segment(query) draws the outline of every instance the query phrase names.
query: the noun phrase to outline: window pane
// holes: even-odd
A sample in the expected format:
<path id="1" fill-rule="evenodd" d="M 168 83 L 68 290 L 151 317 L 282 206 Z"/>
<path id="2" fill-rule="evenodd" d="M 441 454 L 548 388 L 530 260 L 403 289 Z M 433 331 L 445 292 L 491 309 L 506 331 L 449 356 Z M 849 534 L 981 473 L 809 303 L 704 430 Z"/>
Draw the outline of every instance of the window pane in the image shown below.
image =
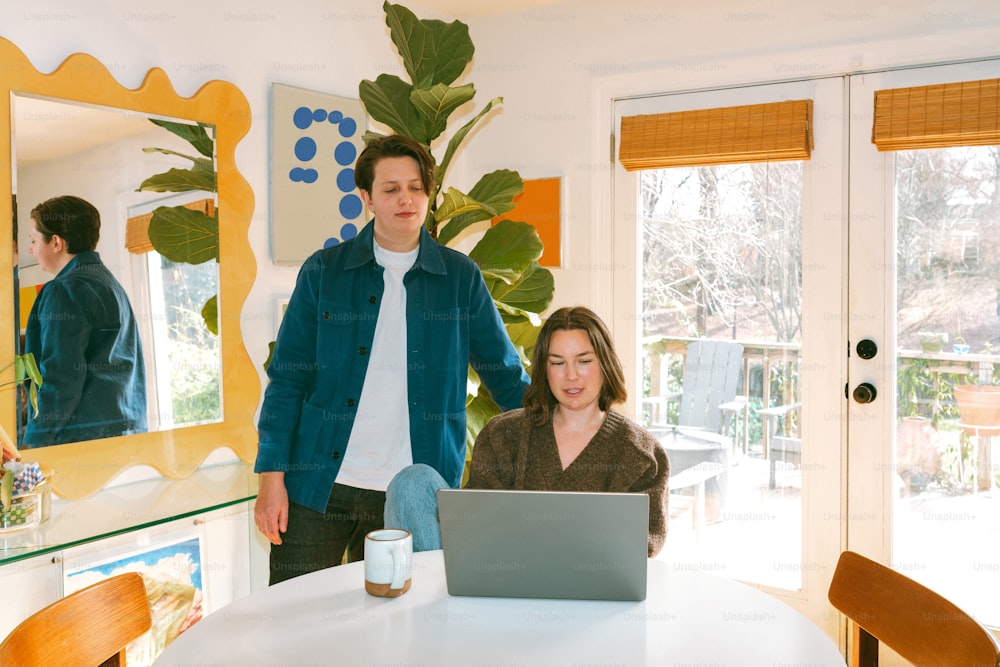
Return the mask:
<path id="1" fill-rule="evenodd" d="M 796 590 L 801 585 L 801 489 L 798 380 L 802 319 L 801 298 L 802 166 L 799 161 L 646 171 L 640 175 L 639 209 L 642 213 L 644 371 L 645 375 L 644 420 L 660 435 L 672 459 L 671 532 L 663 557 L 695 567 L 709 567 L 728 576 Z M 734 369 L 722 364 L 720 353 L 734 342 L 743 346 Z M 735 395 L 726 394 L 718 374 L 735 374 Z M 694 364 L 693 355 L 712 355 L 708 363 Z"/>
<path id="2" fill-rule="evenodd" d="M 1000 614 L 994 600 L 1000 583 L 996 554 L 1000 552 L 1000 501 L 996 500 L 1000 461 L 1000 428 L 1000 404 L 1000 358 L 994 352 L 1000 343 L 1000 199 L 996 190 L 1000 177 L 1000 146 L 900 151 L 895 156 L 896 211 L 897 385 L 897 421 L 894 472 L 895 493 L 893 565 L 931 587 L 990 625 L 1000 625 Z M 985 409 L 973 410 L 970 403 L 979 400 Z"/>

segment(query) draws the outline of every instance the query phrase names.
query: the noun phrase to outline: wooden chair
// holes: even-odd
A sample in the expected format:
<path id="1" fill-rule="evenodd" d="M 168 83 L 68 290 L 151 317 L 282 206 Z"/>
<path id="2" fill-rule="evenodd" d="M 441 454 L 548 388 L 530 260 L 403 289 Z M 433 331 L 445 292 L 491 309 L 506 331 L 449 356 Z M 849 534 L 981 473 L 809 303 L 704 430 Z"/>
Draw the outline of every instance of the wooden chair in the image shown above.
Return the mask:
<path id="1" fill-rule="evenodd" d="M 125 666 L 125 645 L 150 629 L 152 622 L 150 607 L 142 577 L 135 572 L 112 577 L 71 594 L 40 610 L 20 623 L 0 645 L 0 665 L 7 667 L 35 667 L 47 665 L 66 667 Z"/>
<path id="2" fill-rule="evenodd" d="M 644 401 L 651 411 L 651 423 L 653 427 L 672 426 L 688 432 L 704 431 L 726 435 L 729 421 L 739 413 L 743 413 L 745 423 L 747 404 L 745 398 L 737 396 L 743 374 L 743 346 L 735 341 L 706 339 L 701 339 L 688 344 L 686 348 L 681 391 L 647 397 Z M 677 425 L 666 425 L 667 404 L 679 400 Z M 665 388 L 667 380 L 665 376 L 656 384 Z M 666 373 L 667 365 L 660 367 L 661 374 Z"/>
<path id="3" fill-rule="evenodd" d="M 852 630 L 851 667 L 873 667 L 878 665 L 878 643 L 882 642 L 909 662 L 922 667 L 996 667 L 1000 662 L 1000 644 L 986 628 L 945 598 L 891 568 L 851 551 L 841 553 L 830 587 L 828 597 L 833 606 L 849 617 Z"/>

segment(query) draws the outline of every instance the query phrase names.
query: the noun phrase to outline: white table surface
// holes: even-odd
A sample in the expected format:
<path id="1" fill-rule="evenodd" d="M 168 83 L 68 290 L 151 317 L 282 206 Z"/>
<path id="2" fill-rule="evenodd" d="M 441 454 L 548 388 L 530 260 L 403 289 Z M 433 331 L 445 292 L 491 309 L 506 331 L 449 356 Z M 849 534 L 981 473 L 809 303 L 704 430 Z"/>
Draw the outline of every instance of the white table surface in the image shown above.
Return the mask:
<path id="1" fill-rule="evenodd" d="M 353 563 L 302 576 L 244 597 L 206 617 L 175 640 L 161 655 L 154 666 L 347 665 L 505 666 L 526 665 L 656 665 L 660 667 L 692 665 L 727 665 L 738 667 L 787 665 L 844 667 L 845 663 L 834 643 L 814 624 L 786 604 L 749 586 L 711 574 L 678 570 L 666 561 L 649 560 L 648 596 L 644 602 L 620 602 L 454 597 L 447 595 L 441 551 L 414 554 L 413 588 L 400 598 L 384 599 L 368 595 L 363 589 L 363 563 Z"/>

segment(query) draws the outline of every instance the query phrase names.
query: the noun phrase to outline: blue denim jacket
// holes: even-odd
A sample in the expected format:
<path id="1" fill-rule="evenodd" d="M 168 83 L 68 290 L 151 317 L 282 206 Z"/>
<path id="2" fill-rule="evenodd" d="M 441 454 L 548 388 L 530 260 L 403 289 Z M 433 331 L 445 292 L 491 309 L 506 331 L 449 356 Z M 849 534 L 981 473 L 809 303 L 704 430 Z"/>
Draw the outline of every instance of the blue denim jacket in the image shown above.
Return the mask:
<path id="1" fill-rule="evenodd" d="M 382 267 L 375 262 L 373 228 L 371 221 L 353 240 L 316 252 L 304 262 L 279 330 L 258 426 L 259 444 L 255 472 L 283 471 L 290 501 L 324 512 L 346 450 L 366 375 L 384 283 Z M 466 404 L 468 367 L 471 363 L 496 402 L 505 410 L 519 407 L 529 381 L 476 264 L 464 254 L 440 245 L 422 228 L 417 261 L 405 276 L 409 418 L 413 462 L 433 466 L 453 486 L 458 486 L 466 460 Z"/>
<path id="2" fill-rule="evenodd" d="M 34 354 L 43 381 L 38 391 L 38 416 L 31 409 L 23 437 L 24 446 L 39 446 L 83 441 L 147 431 L 146 383 L 142 347 L 134 314 L 124 289 L 102 262 L 97 251 L 88 251 L 75 255 L 54 278 L 43 286 L 30 312 L 26 329 L 25 352 Z"/>

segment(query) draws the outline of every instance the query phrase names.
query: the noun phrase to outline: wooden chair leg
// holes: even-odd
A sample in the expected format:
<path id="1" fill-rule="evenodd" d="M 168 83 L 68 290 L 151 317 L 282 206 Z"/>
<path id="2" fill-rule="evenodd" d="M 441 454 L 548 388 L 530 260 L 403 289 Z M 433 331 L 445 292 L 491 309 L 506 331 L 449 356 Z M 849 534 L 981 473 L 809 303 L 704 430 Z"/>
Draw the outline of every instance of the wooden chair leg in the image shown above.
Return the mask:
<path id="1" fill-rule="evenodd" d="M 852 630 L 850 658 L 850 667 L 878 667 L 878 641 L 870 634 L 854 622 L 851 623 Z"/>

